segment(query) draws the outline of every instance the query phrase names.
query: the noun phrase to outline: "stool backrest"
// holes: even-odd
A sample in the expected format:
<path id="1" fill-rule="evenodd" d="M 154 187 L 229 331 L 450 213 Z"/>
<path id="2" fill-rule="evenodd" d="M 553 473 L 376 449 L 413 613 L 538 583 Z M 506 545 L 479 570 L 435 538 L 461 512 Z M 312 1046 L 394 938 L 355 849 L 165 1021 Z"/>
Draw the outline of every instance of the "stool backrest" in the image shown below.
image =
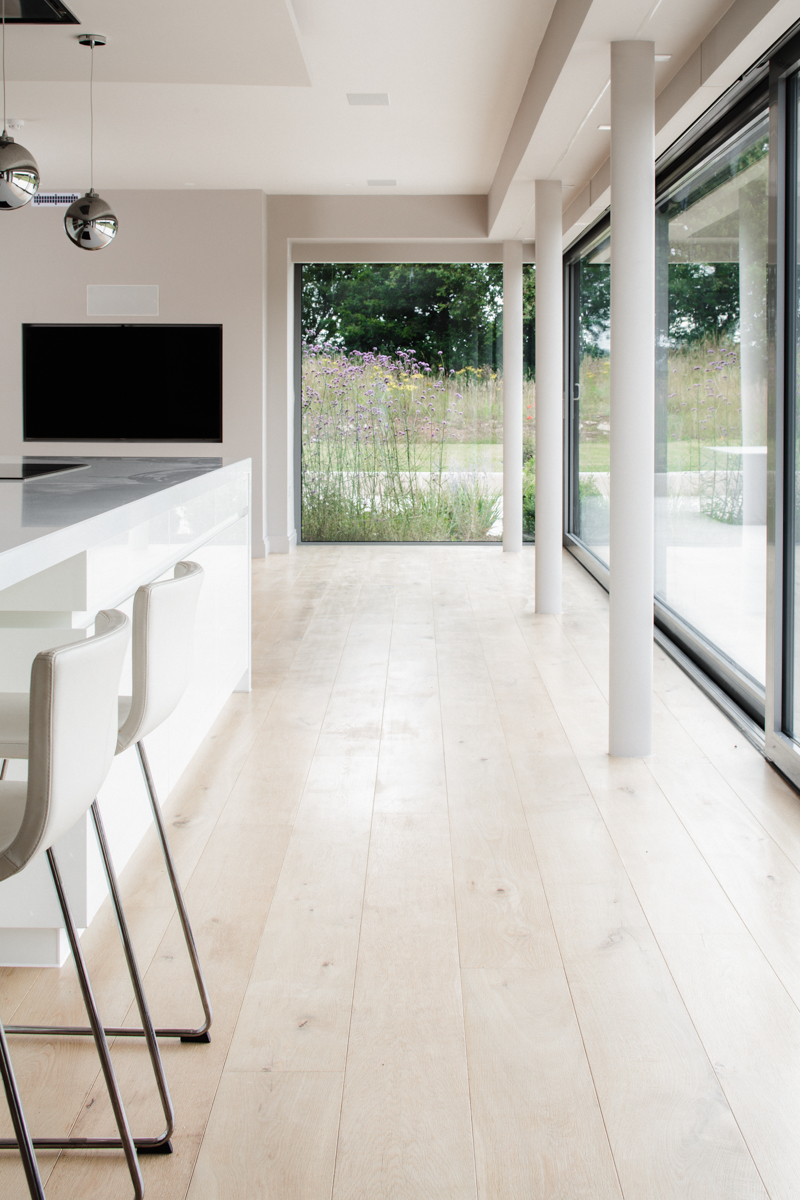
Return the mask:
<path id="1" fill-rule="evenodd" d="M 116 740 L 119 684 L 130 635 L 130 621 L 118 610 L 103 610 L 96 616 L 94 637 L 38 653 L 31 670 L 28 779 L 25 811 L 19 831 L 0 861 L 0 879 L 21 870 L 35 855 L 46 850 L 75 824 L 91 805 L 107 775 L 114 756 Z"/>
<path id="2" fill-rule="evenodd" d="M 141 586 L 135 593 L 133 615 L 132 679 L 131 709 L 118 735 L 117 753 L 143 738 L 170 716 L 185 692 L 191 674 L 195 613 L 204 575 L 203 569 L 199 564 L 187 561 L 176 564 L 174 578 Z"/>

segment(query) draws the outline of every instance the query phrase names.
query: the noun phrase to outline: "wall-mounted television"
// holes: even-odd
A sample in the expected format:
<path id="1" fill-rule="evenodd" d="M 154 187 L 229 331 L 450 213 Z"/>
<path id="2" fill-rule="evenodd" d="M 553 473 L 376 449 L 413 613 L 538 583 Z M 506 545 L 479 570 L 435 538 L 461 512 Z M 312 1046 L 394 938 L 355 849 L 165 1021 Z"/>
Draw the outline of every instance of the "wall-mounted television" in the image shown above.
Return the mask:
<path id="1" fill-rule="evenodd" d="M 24 324 L 22 328 L 23 384 L 23 437 L 25 441 L 222 442 L 222 325 L 116 324 Z"/>

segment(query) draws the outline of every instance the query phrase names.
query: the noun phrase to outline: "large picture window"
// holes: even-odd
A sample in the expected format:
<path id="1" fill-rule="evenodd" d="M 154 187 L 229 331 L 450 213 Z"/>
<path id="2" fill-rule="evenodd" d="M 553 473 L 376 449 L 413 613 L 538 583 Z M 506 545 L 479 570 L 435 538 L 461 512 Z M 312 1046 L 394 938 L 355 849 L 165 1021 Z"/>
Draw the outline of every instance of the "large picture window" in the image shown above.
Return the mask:
<path id="1" fill-rule="evenodd" d="M 503 426 L 502 421 L 502 266 L 498 264 L 310 264 L 302 269 L 301 534 L 303 541 L 499 541 L 502 537 Z"/>

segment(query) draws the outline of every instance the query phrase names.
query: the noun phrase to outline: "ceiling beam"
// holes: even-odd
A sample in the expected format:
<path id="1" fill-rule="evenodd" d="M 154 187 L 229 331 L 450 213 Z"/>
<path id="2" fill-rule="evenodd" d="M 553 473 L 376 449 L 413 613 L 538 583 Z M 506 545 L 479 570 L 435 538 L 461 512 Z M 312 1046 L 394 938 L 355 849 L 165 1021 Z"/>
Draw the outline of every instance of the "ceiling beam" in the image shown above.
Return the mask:
<path id="1" fill-rule="evenodd" d="M 530 76 L 500 159 L 488 196 L 488 237 L 514 237 L 533 202 L 533 181 L 528 185 L 515 183 L 515 177 L 544 111 L 546 104 L 562 72 L 591 7 L 592 0 L 556 0 L 547 28 L 541 42 Z"/>

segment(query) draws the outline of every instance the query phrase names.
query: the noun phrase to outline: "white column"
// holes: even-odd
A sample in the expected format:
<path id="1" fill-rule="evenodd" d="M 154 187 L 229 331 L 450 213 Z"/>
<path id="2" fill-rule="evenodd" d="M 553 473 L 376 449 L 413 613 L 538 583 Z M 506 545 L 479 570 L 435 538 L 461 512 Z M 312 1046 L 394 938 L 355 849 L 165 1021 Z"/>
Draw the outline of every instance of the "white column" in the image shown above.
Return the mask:
<path id="1" fill-rule="evenodd" d="M 503 242 L 504 289 L 503 294 L 503 551 L 519 552 L 522 548 L 522 485 L 523 459 L 522 434 L 523 410 L 523 290 L 522 268 L 523 247 L 521 242 Z"/>
<path id="2" fill-rule="evenodd" d="M 654 44 L 649 42 L 616 42 L 611 45 L 611 295 L 610 602 L 609 754 L 616 756 L 642 756 L 652 753 L 653 677 L 654 493 L 655 252 Z"/>
<path id="3" fill-rule="evenodd" d="M 535 608 L 537 613 L 560 613 L 562 609 L 563 473 L 563 337 L 562 264 L 562 185 L 560 181 L 537 180 L 535 184 L 536 290 L 536 319 L 535 334 L 536 356 L 535 483 Z"/>

